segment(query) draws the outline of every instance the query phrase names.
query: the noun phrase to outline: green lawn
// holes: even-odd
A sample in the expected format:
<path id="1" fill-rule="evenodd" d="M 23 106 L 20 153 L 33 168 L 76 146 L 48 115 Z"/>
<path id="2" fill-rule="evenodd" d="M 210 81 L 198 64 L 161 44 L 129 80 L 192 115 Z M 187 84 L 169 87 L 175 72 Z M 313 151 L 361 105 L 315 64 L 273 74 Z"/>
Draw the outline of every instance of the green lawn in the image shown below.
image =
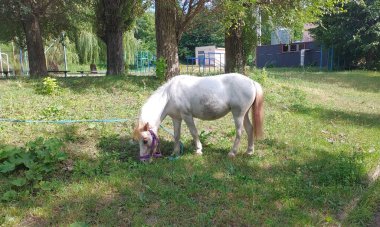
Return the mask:
<path id="1" fill-rule="evenodd" d="M 252 71 L 251 76 L 262 82 L 265 90 L 265 139 L 257 143 L 254 157 L 239 155 L 234 159 L 227 158 L 227 154 L 234 139 L 234 128 L 231 114 L 217 121 L 196 121 L 204 144 L 204 155 L 200 157 L 194 155 L 190 133 L 184 125 L 182 138 L 185 153 L 180 159 L 173 161 L 162 159 L 147 165 L 137 162 L 138 146 L 131 138 L 132 126 L 144 101 L 161 84 L 153 78 L 143 77 L 102 77 L 62 78 L 58 79 L 60 90 L 53 95 L 38 95 L 35 88 L 42 81 L 21 79 L 13 80 L 0 80 L 0 118 L 57 120 L 64 119 L 95 119 L 126 118 L 132 121 L 124 123 L 85 123 L 64 125 L 52 124 L 29 124 L 0 122 L 0 168 L 7 161 L 4 154 L 17 149 L 35 153 L 41 160 L 34 171 L 45 174 L 30 177 L 30 181 L 20 183 L 22 178 L 28 178 L 28 167 L 20 165 L 11 172 L 0 173 L 0 226 L 24 225 L 63 225 L 84 226 L 88 225 L 123 226 L 128 225 L 187 226 L 191 225 L 200 226 L 228 225 L 239 226 L 267 226 L 376 225 L 375 219 L 380 220 L 380 185 L 376 173 L 380 164 L 380 73 L 363 71 L 341 72 L 323 72 L 295 69 L 267 69 L 267 76 L 260 71 Z M 170 134 L 160 130 L 161 149 L 167 156 L 171 151 L 173 144 Z M 65 157 L 56 162 L 46 156 L 45 151 L 63 152 Z M 247 144 L 244 136 L 239 152 L 244 153 Z M 171 119 L 166 119 L 162 124 L 171 129 Z M 59 142 L 49 142 L 48 138 L 56 138 L 64 144 L 58 146 Z M 45 142 L 37 142 L 39 137 L 43 137 Z"/>

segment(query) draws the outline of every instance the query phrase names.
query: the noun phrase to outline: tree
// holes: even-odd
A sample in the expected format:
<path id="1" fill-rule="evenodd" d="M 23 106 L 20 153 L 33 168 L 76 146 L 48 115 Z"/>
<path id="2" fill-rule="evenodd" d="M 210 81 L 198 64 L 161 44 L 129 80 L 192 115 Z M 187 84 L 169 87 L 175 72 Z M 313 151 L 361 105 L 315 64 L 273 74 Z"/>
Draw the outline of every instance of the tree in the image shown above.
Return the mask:
<path id="1" fill-rule="evenodd" d="M 180 61 L 186 61 L 186 57 L 191 56 L 195 56 L 195 48 L 201 46 L 215 45 L 219 47 L 224 47 L 224 26 L 221 22 L 222 20 L 220 14 L 216 13 L 210 8 L 206 8 L 202 13 L 197 15 L 194 19 L 192 24 L 186 32 L 184 32 L 179 44 L 179 57 Z"/>
<path id="2" fill-rule="evenodd" d="M 130 30 L 137 16 L 143 12 L 143 0 L 99 0 L 96 2 L 97 16 L 97 21 L 95 25 L 97 29 L 98 36 L 106 43 L 107 49 L 107 75 L 122 75 L 125 71 L 124 53 L 123 44 L 123 36 L 124 32 Z"/>
<path id="3" fill-rule="evenodd" d="M 30 69 L 30 74 L 32 77 L 43 76 L 47 75 L 46 60 L 45 61 L 44 46 L 42 36 L 41 22 L 54 11 L 52 8 L 56 7 L 59 1 L 51 1 L 43 0 L 38 2 L 30 0 L 3 0 L 0 4 L 1 9 L 0 14 L 1 22 L 5 24 L 8 29 L 11 29 L 8 23 L 15 25 L 15 32 L 7 33 L 9 39 L 13 39 L 18 35 L 21 39 L 20 31 L 22 31 L 25 38 L 28 52 L 29 65 Z"/>
<path id="4" fill-rule="evenodd" d="M 380 68 L 380 0 L 366 0 L 362 2 L 351 2 L 344 6 L 345 11 L 340 13 L 324 15 L 321 19 L 320 25 L 312 31 L 317 40 L 327 47 L 331 47 L 335 50 L 334 52 L 339 65 L 344 68 L 355 68 L 378 69 Z"/>
<path id="5" fill-rule="evenodd" d="M 156 47 L 157 47 L 155 39 L 155 21 L 154 12 L 147 11 L 149 12 L 145 12 L 143 16 L 138 18 L 136 22 L 135 37 L 135 38 L 141 42 L 140 45 L 141 49 L 146 50 L 144 51 L 149 51 L 152 53 L 156 53 Z"/>
<path id="6" fill-rule="evenodd" d="M 155 17 L 156 31 L 157 53 L 157 59 L 161 58 L 165 60 L 167 65 L 165 75 L 167 80 L 179 74 L 179 69 L 178 46 L 183 34 L 188 28 L 196 15 L 203 11 L 205 9 L 207 0 L 186 0 L 182 1 L 172 0 L 155 0 Z"/>
<path id="7" fill-rule="evenodd" d="M 256 29 L 260 24 L 260 15 L 266 15 L 266 17 L 261 19 L 268 19 L 274 24 L 289 27 L 299 27 L 300 24 L 316 20 L 317 17 L 323 14 L 335 9 L 334 2 L 344 2 L 347 0 L 272 0 L 219 0 L 219 7 L 223 8 L 226 30 L 225 42 L 226 50 L 226 63 L 225 72 L 239 72 L 244 73 L 246 61 L 246 57 L 251 50 L 256 46 L 256 39 L 251 39 L 251 42 L 246 39 L 250 37 L 256 37 Z"/>
<path id="8" fill-rule="evenodd" d="M 63 1 L 59 0 L 0 0 L 0 28 L 1 32 L 0 39 L 4 41 L 14 41 L 21 47 L 26 47 L 28 52 L 28 56 L 30 72 L 31 77 L 38 77 L 47 75 L 46 59 L 44 51 L 44 38 L 54 37 L 58 37 L 62 30 L 69 27 L 68 12 L 73 12 L 71 5 L 82 3 L 84 1 L 70 0 Z"/>

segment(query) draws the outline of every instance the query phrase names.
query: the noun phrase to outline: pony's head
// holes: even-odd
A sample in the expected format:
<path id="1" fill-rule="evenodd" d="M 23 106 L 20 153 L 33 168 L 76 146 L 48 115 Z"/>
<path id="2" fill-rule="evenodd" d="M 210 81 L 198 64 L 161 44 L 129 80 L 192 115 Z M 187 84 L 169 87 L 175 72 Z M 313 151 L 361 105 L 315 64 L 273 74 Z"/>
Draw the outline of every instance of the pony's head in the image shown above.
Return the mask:
<path id="1" fill-rule="evenodd" d="M 139 122 L 137 126 L 135 127 L 133 136 L 135 140 L 139 141 L 140 153 L 140 161 L 149 161 L 152 157 L 156 158 L 161 157 L 161 154 L 159 150 L 159 139 L 157 135 L 152 129 L 149 125 L 149 123 L 143 123 Z"/>

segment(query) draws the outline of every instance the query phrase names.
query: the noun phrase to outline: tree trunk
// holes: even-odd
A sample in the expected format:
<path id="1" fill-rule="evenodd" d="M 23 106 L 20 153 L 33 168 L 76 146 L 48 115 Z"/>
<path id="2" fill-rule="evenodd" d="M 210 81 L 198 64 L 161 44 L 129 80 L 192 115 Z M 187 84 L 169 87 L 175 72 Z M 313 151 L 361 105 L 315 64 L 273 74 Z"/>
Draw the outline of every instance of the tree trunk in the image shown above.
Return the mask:
<path id="1" fill-rule="evenodd" d="M 179 38 L 176 29 L 176 0 L 156 0 L 155 3 L 156 43 L 157 41 L 157 59 L 164 58 L 167 66 L 165 76 L 166 80 L 167 80 L 179 74 L 180 72 L 179 65 L 178 50 L 178 46 Z"/>
<path id="2" fill-rule="evenodd" d="M 107 75 L 119 75 L 124 74 L 125 70 L 124 56 L 123 41 L 123 32 L 122 28 L 123 24 L 123 19 L 121 13 L 120 4 L 121 6 L 121 1 L 117 0 L 103 0 L 104 13 L 105 25 L 105 40 L 107 48 Z"/>
<path id="3" fill-rule="evenodd" d="M 108 32 L 106 33 L 107 41 L 107 75 L 119 75 L 124 74 L 125 70 L 124 56 L 123 43 L 123 32 L 121 31 L 117 31 L 113 32 Z"/>
<path id="4" fill-rule="evenodd" d="M 30 72 L 29 72 L 31 77 L 40 77 L 47 76 L 47 72 L 46 61 L 43 42 L 41 34 L 40 26 L 38 17 L 32 14 L 26 14 L 22 19 L 23 27 L 26 37 L 26 41 L 28 53 L 28 56 Z"/>
<path id="5" fill-rule="evenodd" d="M 241 26 L 242 25 L 233 25 L 232 27 L 228 29 L 225 35 L 225 58 L 226 56 L 225 72 L 228 73 L 236 72 L 240 73 L 245 74 L 245 61 L 243 43 L 243 30 Z"/>

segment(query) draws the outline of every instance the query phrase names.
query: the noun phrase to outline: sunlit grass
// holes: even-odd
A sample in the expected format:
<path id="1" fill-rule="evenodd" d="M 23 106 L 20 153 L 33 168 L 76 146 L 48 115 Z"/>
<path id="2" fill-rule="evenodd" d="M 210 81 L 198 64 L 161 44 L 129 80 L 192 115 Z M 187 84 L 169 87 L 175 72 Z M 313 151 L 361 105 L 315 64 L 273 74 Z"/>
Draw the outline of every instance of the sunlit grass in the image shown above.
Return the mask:
<path id="1" fill-rule="evenodd" d="M 192 141 L 187 127 L 183 125 L 184 156 L 175 161 L 158 160 L 146 166 L 135 161 L 139 146 L 131 139 L 132 126 L 144 101 L 160 84 L 154 78 L 132 77 L 66 78 L 57 79 L 61 89 L 53 96 L 38 95 L 34 90 L 38 80 L 0 80 L 0 118 L 29 119 L 93 119 L 126 118 L 131 120 L 126 123 L 93 123 L 65 125 L 0 123 L 0 145 L 23 146 L 37 137 L 58 138 L 65 142 L 64 150 L 70 158 L 63 163 L 58 172 L 49 178 L 53 185 L 49 191 L 21 189 L 14 200 L 0 202 L 0 225 L 65 225 L 76 223 L 113 226 L 126 225 L 195 225 L 199 226 L 216 225 L 268 225 L 272 226 L 297 225 L 365 225 L 373 223 L 380 202 L 378 182 L 372 183 L 369 177 L 380 161 L 380 74 L 373 72 L 324 72 L 282 69 L 270 69 L 268 78 L 265 82 L 265 139 L 256 143 L 256 151 L 253 157 L 243 156 L 247 143 L 244 134 L 238 157 L 232 160 L 226 156 L 234 140 L 234 128 L 231 114 L 217 121 L 197 121 L 199 132 L 204 131 L 204 155 L 200 157 L 193 155 Z M 171 154 L 173 145 L 171 135 L 161 130 L 162 149 L 165 155 Z M 8 188 L 5 178 L 0 177 L 0 195 Z M 171 129 L 171 119 L 166 119 L 162 124 Z M 255 71 L 250 75 L 257 79 L 259 71 Z M 356 199 L 355 209 L 348 209 Z"/>

